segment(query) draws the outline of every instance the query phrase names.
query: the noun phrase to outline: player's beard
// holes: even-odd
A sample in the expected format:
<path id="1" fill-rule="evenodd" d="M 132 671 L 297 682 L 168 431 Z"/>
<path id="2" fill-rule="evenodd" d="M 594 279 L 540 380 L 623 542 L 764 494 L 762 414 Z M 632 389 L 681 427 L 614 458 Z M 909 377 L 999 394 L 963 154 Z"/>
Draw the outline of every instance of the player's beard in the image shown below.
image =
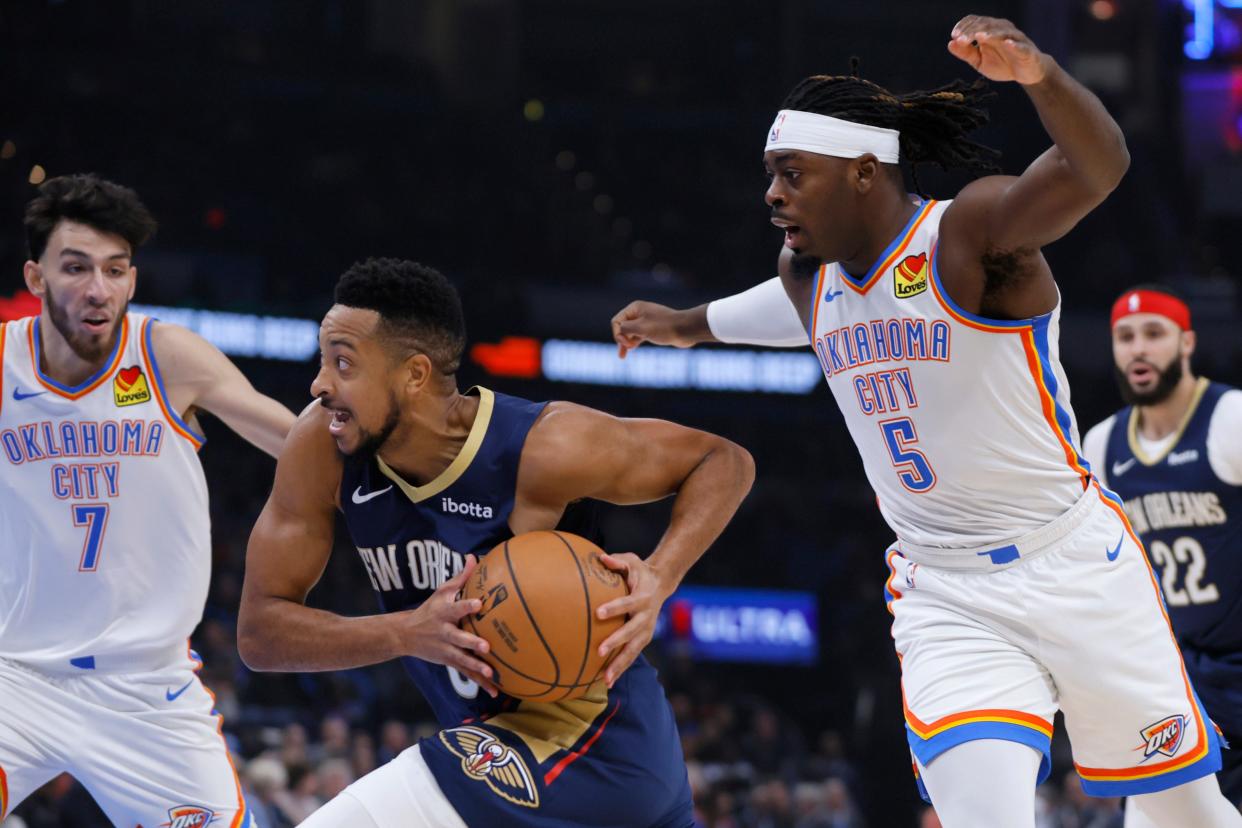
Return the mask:
<path id="1" fill-rule="evenodd" d="M 822 258 L 812 255 L 795 253 L 790 262 L 790 273 L 796 281 L 804 281 L 813 278 L 822 265 Z"/>
<path id="2" fill-rule="evenodd" d="M 1173 392 L 1183 376 L 1181 347 L 1165 369 L 1158 368 L 1152 363 L 1148 363 L 1158 375 L 1158 381 L 1150 391 L 1138 392 L 1131 385 L 1124 371 L 1114 366 L 1114 373 L 1123 400 L 1130 405 L 1148 406 L 1157 404 L 1167 399 Z"/>
<path id="3" fill-rule="evenodd" d="M 354 454 L 373 454 L 378 453 L 396 429 L 400 421 L 400 412 L 396 395 L 390 392 L 389 401 L 389 408 L 383 424 L 377 432 L 371 432 L 359 427 L 360 435 L 359 445 Z"/>
<path id="4" fill-rule="evenodd" d="M 47 304 L 49 315 L 54 326 L 78 357 L 89 364 L 102 361 L 111 351 L 119 333 L 122 321 L 128 309 L 128 300 L 122 307 L 121 311 L 115 318 L 111 333 L 106 337 L 97 338 L 78 330 L 70 320 L 67 312 L 55 299 L 53 293 L 49 288 L 41 299 Z"/>

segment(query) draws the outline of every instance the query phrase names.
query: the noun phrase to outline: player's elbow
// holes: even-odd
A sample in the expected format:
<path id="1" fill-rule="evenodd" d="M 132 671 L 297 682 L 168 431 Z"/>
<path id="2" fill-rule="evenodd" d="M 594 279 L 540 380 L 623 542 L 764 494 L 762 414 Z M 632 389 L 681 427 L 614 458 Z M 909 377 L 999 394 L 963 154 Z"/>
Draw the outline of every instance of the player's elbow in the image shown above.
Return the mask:
<path id="1" fill-rule="evenodd" d="M 1095 166 L 1090 183 L 1091 187 L 1102 199 L 1114 191 L 1121 182 L 1129 168 L 1131 159 L 1123 133 L 1118 128 L 1111 137 L 1112 145 L 1102 159 L 1101 163 Z"/>
<path id="2" fill-rule="evenodd" d="M 755 478 L 755 462 L 749 451 L 734 442 L 721 438 L 719 447 L 715 450 L 727 461 L 733 481 L 743 498 L 750 490 Z"/>
<path id="3" fill-rule="evenodd" d="M 1116 138 L 1117 145 L 1114 155 L 1114 162 L 1107 183 L 1107 190 L 1110 194 L 1120 183 L 1130 166 L 1131 158 L 1123 135 L 1119 131 Z"/>
<path id="4" fill-rule="evenodd" d="M 249 669 L 258 672 L 278 670 L 272 636 L 265 634 L 266 625 L 261 620 L 261 613 L 254 605 L 254 601 L 243 600 L 239 613 L 237 629 L 237 645 L 240 658 Z"/>

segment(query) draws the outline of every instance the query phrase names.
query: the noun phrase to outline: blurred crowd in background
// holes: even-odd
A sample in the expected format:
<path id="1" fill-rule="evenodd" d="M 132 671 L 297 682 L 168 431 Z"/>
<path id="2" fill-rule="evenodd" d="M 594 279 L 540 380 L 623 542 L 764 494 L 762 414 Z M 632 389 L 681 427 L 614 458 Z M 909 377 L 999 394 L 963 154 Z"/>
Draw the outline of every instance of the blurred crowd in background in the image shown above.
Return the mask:
<path id="1" fill-rule="evenodd" d="M 1200 333 L 1196 369 L 1218 381 L 1242 383 L 1237 294 L 1242 269 L 1232 247 L 1242 227 L 1242 10 L 1213 5 L 1216 39 L 1199 58 L 1187 35 L 1192 10 L 1180 0 L 1005 0 L 980 9 L 945 0 L 789 0 L 723 4 L 709 0 L 254 0 L 193 4 L 51 0 L 0 6 L 0 301 L 21 288 L 21 210 L 45 177 L 90 170 L 137 189 L 162 224 L 157 238 L 140 253 L 137 302 L 319 319 L 329 306 L 335 277 L 353 261 L 372 255 L 413 257 L 445 271 L 462 291 L 472 344 L 514 335 L 607 341 L 609 316 L 634 297 L 688 307 L 772 276 L 781 241 L 763 205 L 762 138 L 786 90 L 807 73 L 844 73 L 856 54 L 863 75 L 895 90 L 927 88 L 971 73 L 943 49 L 952 25 L 968 11 L 1007 16 L 1102 97 L 1125 131 L 1133 163 L 1120 188 L 1063 241 L 1045 250 L 1064 297 L 1062 354 L 1082 432 L 1118 407 L 1105 314 L 1115 295 L 1137 282 L 1167 281 L 1187 295 Z M 903 728 L 898 673 L 882 598 L 887 531 L 829 393 L 821 386 L 808 395 L 625 389 L 496 376 L 468 361 L 459 379 L 534 399 L 567 398 L 622 415 L 665 417 L 720 433 L 747 446 L 759 466 L 755 488 L 727 532 L 686 580 L 692 584 L 807 589 L 819 602 L 819 656 L 815 665 L 782 667 L 689 661 L 678 651 L 652 647 L 680 725 L 701 825 L 711 828 L 843 828 L 938 825 L 917 797 Z M 215 573 L 205 621 L 193 637 L 257 819 L 266 828 L 292 826 L 348 783 L 434 729 L 427 706 L 394 664 L 334 674 L 258 676 L 239 663 L 234 627 L 248 533 L 269 489 L 273 463 L 209 420 L 203 458 L 212 497 Z M 1017 173 L 1049 144 L 1030 105 L 1012 85 L 996 85 L 991 122 L 975 137 L 1002 150 L 1004 171 Z M 1057 741 L 1053 774 L 1041 790 L 1040 828 L 1120 826 L 1117 802 L 1083 797 L 1064 745 Z M 51 783 L 4 824 L 41 828 L 106 825 L 83 790 L 64 777 Z M 341 541 L 311 602 L 353 615 L 374 611 L 374 598 L 353 550 Z M 666 503 L 604 512 L 606 546 L 612 551 L 649 551 L 668 515 Z M 315 365 L 244 358 L 238 362 L 257 387 L 301 410 Z M 950 197 L 966 181 L 958 174 L 922 169 L 918 182 L 930 196 Z"/>

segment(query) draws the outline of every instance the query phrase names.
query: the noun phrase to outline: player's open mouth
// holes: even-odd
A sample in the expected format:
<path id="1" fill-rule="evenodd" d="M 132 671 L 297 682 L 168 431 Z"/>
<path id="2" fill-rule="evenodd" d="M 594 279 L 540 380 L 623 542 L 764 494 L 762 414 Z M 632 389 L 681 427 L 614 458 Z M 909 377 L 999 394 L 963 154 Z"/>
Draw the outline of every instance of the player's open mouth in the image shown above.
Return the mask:
<path id="1" fill-rule="evenodd" d="M 346 425 L 352 418 L 351 414 L 344 410 L 330 409 L 332 413 L 332 418 L 329 424 L 329 430 L 333 435 L 337 435 L 341 433 Z"/>
<path id="2" fill-rule="evenodd" d="M 789 223 L 782 218 L 774 216 L 771 220 L 772 223 L 785 231 L 785 238 L 784 242 L 785 246 L 792 249 L 796 249 L 802 245 L 799 244 L 801 233 L 801 227 L 797 225 Z"/>
<path id="3" fill-rule="evenodd" d="M 82 325 L 90 332 L 94 334 L 99 334 L 106 333 L 110 323 L 108 319 L 104 317 L 93 316 L 83 319 Z"/>
<path id="4" fill-rule="evenodd" d="M 1128 370 L 1128 377 L 1132 384 L 1143 384 L 1156 379 L 1158 375 L 1154 368 L 1145 364 L 1138 364 L 1131 366 Z"/>

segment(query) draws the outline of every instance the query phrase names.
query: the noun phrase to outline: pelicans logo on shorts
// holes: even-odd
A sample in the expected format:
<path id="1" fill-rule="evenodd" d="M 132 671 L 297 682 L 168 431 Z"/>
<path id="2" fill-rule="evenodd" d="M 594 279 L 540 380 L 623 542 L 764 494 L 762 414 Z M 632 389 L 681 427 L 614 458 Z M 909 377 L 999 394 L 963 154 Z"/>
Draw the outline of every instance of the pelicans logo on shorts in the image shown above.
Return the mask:
<path id="1" fill-rule="evenodd" d="M 1159 753 L 1172 758 L 1180 747 L 1185 731 L 1187 716 L 1181 714 L 1168 717 L 1141 730 L 1140 734 L 1145 742 L 1134 750 L 1144 750 L 1144 761 Z"/>
<path id="2" fill-rule="evenodd" d="M 928 286 L 928 262 L 926 253 L 921 253 L 917 255 L 906 256 L 894 269 L 894 293 L 897 298 L 902 299 L 913 297 L 925 291 Z"/>
<path id="3" fill-rule="evenodd" d="M 493 792 L 512 803 L 533 808 L 539 807 L 539 795 L 532 776 L 523 760 L 513 749 L 499 741 L 493 733 L 474 727 L 465 726 L 444 730 L 439 735 L 441 740 L 453 753 L 462 759 L 462 771 L 471 778 L 484 781 Z"/>
<path id="4" fill-rule="evenodd" d="M 202 828 L 216 821 L 217 817 L 214 811 L 194 805 L 184 805 L 168 809 L 169 821 L 161 824 L 160 828 Z"/>
<path id="5" fill-rule="evenodd" d="M 126 406 L 140 404 L 150 400 L 151 396 L 146 379 L 139 366 L 135 365 L 130 367 L 121 369 L 114 378 L 114 398 L 117 406 Z"/>

